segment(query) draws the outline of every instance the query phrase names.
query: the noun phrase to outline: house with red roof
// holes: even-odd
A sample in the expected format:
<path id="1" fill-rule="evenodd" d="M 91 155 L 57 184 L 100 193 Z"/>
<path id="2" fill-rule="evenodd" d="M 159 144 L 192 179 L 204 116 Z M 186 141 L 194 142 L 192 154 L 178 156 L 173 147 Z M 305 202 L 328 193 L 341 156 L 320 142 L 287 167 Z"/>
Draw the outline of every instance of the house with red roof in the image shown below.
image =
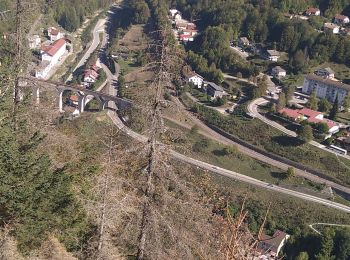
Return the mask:
<path id="1" fill-rule="evenodd" d="M 84 76 L 84 82 L 88 83 L 92 83 L 96 82 L 96 79 L 97 81 L 99 75 L 98 74 L 95 70 L 91 69 L 89 69 L 85 71 Z"/>
<path id="2" fill-rule="evenodd" d="M 47 30 L 47 36 L 51 39 L 49 40 L 53 42 L 58 40 L 64 37 L 64 34 L 57 29 L 58 28 L 53 27 L 49 27 Z"/>
<path id="3" fill-rule="evenodd" d="M 334 17 L 334 20 L 333 18 L 334 23 L 339 24 L 348 24 L 350 22 L 349 17 L 344 15 L 338 14 Z"/>
<path id="4" fill-rule="evenodd" d="M 60 39 L 56 41 L 49 45 L 43 44 L 40 51 L 41 57 L 41 63 L 38 68 L 36 72 L 36 77 L 39 78 L 45 78 L 48 74 L 51 69 L 56 65 L 65 53 L 66 51 L 66 47 L 67 45 L 65 40 L 64 39 Z"/>
<path id="5" fill-rule="evenodd" d="M 320 9 L 312 7 L 308 8 L 305 12 L 305 15 L 310 16 L 320 16 Z"/>
<path id="6" fill-rule="evenodd" d="M 299 122 L 302 121 L 306 120 L 307 122 L 315 124 L 322 123 L 326 124 L 328 127 L 328 133 L 331 134 L 337 133 L 339 130 L 339 124 L 331 120 L 327 119 L 325 119 L 323 113 L 313 110 L 303 107 L 305 108 L 300 109 L 296 109 L 284 108 L 278 111 L 279 113 L 280 114 L 284 116 Z"/>

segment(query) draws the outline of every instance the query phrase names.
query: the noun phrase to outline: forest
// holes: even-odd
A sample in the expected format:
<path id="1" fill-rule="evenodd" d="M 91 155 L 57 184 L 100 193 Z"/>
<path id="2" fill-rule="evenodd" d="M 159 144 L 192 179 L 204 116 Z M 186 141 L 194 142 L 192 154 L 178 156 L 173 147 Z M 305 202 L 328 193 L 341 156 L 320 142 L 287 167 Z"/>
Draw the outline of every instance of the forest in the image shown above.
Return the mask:
<path id="1" fill-rule="evenodd" d="M 225 71 L 235 72 L 234 68 L 240 70 L 243 74 L 254 75 L 255 68 L 239 62 L 237 58 L 229 52 L 229 43 L 236 40 L 240 36 L 247 36 L 252 42 L 261 43 L 270 48 L 288 52 L 290 58 L 289 65 L 294 73 L 302 72 L 312 61 L 313 65 L 329 61 L 350 65 L 350 37 L 335 35 L 328 33 L 320 33 L 315 30 L 322 27 L 324 19 L 331 19 L 337 14 L 350 15 L 350 4 L 345 0 L 332 1 L 326 0 L 315 1 L 267 0 L 252 0 L 206 1 L 202 0 L 196 1 L 179 0 L 169 3 L 182 11 L 185 17 L 196 22 L 204 33 L 196 39 L 193 45 L 188 48 L 197 51 L 207 59 L 208 67 L 212 62 L 219 68 Z M 320 17 L 313 17 L 308 21 L 293 19 L 286 19 L 283 13 L 301 13 L 311 6 L 319 7 L 324 18 Z M 199 68 L 204 65 L 197 64 Z M 213 47 L 218 47 L 214 51 Z"/>
<path id="2" fill-rule="evenodd" d="M 79 28 L 84 20 L 86 16 L 91 15 L 98 10 L 103 9 L 111 5 L 115 1 L 109 0 L 73 0 L 53 1 L 47 0 L 47 13 L 53 17 L 58 23 L 60 25 L 67 31 L 72 32 Z"/>

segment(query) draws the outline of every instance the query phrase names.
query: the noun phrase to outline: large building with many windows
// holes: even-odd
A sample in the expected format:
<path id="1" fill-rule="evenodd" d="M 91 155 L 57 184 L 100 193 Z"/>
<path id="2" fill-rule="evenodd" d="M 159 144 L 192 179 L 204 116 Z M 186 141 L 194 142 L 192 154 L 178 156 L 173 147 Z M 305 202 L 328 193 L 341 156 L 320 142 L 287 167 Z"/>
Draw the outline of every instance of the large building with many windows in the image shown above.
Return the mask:
<path id="1" fill-rule="evenodd" d="M 310 75 L 305 76 L 304 83 L 302 90 L 303 93 L 307 94 L 311 94 L 312 91 L 315 91 L 318 98 L 322 99 L 324 98 L 331 102 L 335 102 L 337 96 L 339 104 L 343 104 L 345 98 L 350 90 L 350 85 L 343 83 L 339 81 L 324 77 L 322 77 L 312 74 L 308 74 Z"/>

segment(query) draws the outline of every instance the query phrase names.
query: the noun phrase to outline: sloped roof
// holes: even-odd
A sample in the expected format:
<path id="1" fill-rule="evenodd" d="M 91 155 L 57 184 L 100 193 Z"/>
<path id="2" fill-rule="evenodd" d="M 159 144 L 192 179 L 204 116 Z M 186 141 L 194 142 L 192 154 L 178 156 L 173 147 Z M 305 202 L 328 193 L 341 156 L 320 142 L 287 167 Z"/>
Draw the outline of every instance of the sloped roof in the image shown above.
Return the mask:
<path id="1" fill-rule="evenodd" d="M 184 77 L 189 78 L 196 76 L 197 76 L 203 79 L 203 77 L 198 74 L 194 71 L 192 70 L 190 66 L 184 66 L 182 72 L 184 76 Z"/>
<path id="2" fill-rule="evenodd" d="M 267 53 L 271 56 L 280 56 L 280 53 L 278 51 L 274 50 L 266 50 Z"/>
<path id="3" fill-rule="evenodd" d="M 42 45 L 41 50 L 51 56 L 54 56 L 64 45 L 66 43 L 64 39 L 60 39 L 56 41 L 52 44 L 50 45 Z"/>
<path id="4" fill-rule="evenodd" d="M 346 19 L 347 18 L 349 17 L 344 15 L 338 14 L 335 16 L 335 19 L 339 20 L 343 20 L 342 21 Z"/>
<path id="5" fill-rule="evenodd" d="M 332 29 L 332 30 L 336 28 L 340 28 L 339 27 L 337 24 L 331 23 L 326 23 L 325 22 L 324 27 L 328 29 Z"/>
<path id="6" fill-rule="evenodd" d="M 314 74 L 309 74 L 305 76 L 305 79 L 309 80 L 313 80 L 317 82 L 321 82 L 330 86 L 334 86 L 335 87 L 344 89 L 348 91 L 350 91 L 350 85 L 348 84 L 343 83 L 339 81 L 332 80 L 328 78 L 324 78 L 316 75 Z"/>
<path id="7" fill-rule="evenodd" d="M 315 13 L 319 11 L 320 11 L 320 9 L 312 7 L 311 7 L 307 9 L 306 12 L 307 13 Z"/>
<path id="8" fill-rule="evenodd" d="M 273 69 L 273 70 L 279 72 L 277 73 L 281 72 L 285 72 L 287 71 L 282 68 L 283 67 L 278 66 L 275 66 Z"/>
<path id="9" fill-rule="evenodd" d="M 207 86 L 210 86 L 217 91 L 219 91 L 223 92 L 225 90 L 220 86 L 218 85 L 213 82 L 207 82 L 205 83 L 209 85 Z"/>

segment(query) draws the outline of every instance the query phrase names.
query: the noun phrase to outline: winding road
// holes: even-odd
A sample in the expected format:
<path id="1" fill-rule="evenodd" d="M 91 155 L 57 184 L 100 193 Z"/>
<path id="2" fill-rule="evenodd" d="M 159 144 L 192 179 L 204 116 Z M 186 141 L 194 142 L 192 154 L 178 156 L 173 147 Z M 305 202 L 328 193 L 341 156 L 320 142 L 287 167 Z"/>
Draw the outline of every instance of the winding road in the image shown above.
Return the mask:
<path id="1" fill-rule="evenodd" d="M 169 154 L 175 159 L 215 173 L 224 176 L 253 185 L 269 190 L 282 193 L 291 196 L 317 203 L 340 210 L 344 212 L 350 213 L 350 207 L 339 203 L 334 202 L 314 196 L 291 190 L 270 184 L 233 171 L 227 170 L 211 164 L 204 162 L 195 159 L 181 154 L 173 150 L 169 150 Z M 132 130 L 123 124 L 116 111 L 118 109 L 114 101 L 110 101 L 108 105 L 109 109 L 107 114 L 115 125 L 126 134 L 132 138 L 142 143 L 148 142 L 148 137 L 142 135 Z M 118 92 L 114 86 L 114 82 L 117 81 L 119 69 L 117 68 L 116 76 L 111 72 L 105 64 L 101 64 L 102 68 L 106 72 L 108 80 L 110 84 L 107 84 L 107 91 L 109 95 L 116 96 Z M 102 22 L 97 24 L 94 30 L 94 40 L 90 47 L 88 52 L 87 52 L 79 63 L 77 67 L 81 66 L 89 56 L 94 50 L 93 46 L 97 48 L 99 41 L 99 35 L 101 28 L 101 24 L 105 24 L 105 20 L 102 20 Z M 269 158 L 262 159 L 260 154 L 253 151 L 246 151 L 252 156 L 255 152 L 255 156 L 268 163 Z M 232 141 L 222 136 L 215 132 L 218 139 L 224 140 L 226 142 L 232 142 Z M 103 30 L 105 40 L 106 38 L 105 31 Z M 247 149 L 244 147 L 240 147 L 240 149 Z M 285 165 L 284 167 L 289 167 Z M 350 188 L 348 192 L 350 193 Z"/>

